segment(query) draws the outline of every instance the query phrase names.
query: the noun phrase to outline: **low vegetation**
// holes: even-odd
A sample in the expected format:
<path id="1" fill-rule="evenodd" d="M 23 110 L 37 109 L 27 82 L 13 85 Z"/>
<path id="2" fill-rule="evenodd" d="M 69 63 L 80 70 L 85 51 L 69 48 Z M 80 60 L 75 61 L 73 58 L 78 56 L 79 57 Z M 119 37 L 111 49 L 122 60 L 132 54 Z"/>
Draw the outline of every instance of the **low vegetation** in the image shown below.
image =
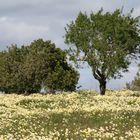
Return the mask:
<path id="1" fill-rule="evenodd" d="M 136 92 L 127 90 L 120 91 L 107 91 L 105 96 L 99 96 L 96 92 L 90 91 L 82 91 L 69 93 L 57 94 L 48 94 L 44 95 L 38 94 L 33 94 L 29 96 L 18 95 L 14 94 L 0 94 L 0 119 L 1 117 L 0 126 L 0 139 L 5 140 L 14 139 L 19 140 L 17 139 L 35 140 L 40 139 L 49 140 L 53 139 L 58 140 L 58 139 L 67 140 L 71 139 L 76 140 L 87 140 L 93 139 L 110 140 L 119 140 L 128 139 L 139 140 L 140 138 L 140 92 Z"/>

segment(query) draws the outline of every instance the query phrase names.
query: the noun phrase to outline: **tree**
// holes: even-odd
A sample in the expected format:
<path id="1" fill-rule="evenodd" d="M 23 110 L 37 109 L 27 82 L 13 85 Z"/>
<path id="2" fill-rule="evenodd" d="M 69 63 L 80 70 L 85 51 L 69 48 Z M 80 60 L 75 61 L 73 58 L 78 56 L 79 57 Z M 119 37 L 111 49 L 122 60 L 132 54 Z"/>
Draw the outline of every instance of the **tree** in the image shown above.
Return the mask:
<path id="1" fill-rule="evenodd" d="M 69 65 L 65 62 L 62 63 L 64 64 L 57 63 L 54 68 L 55 69 L 51 71 L 48 76 L 47 80 L 45 84 L 46 86 L 50 91 L 51 92 L 55 92 L 56 90 L 59 91 L 74 91 L 76 88 L 77 83 L 79 79 L 79 73 L 70 65 Z"/>
<path id="2" fill-rule="evenodd" d="M 136 58 L 136 53 L 140 50 L 139 43 L 140 45 L 139 28 L 139 22 L 138 17 L 134 18 L 131 15 L 132 11 L 127 15 L 123 15 L 121 11 L 118 9 L 111 13 L 108 12 L 104 14 L 102 8 L 99 12 L 95 13 L 91 12 L 89 16 L 85 13 L 80 12 L 76 20 L 67 25 L 65 29 L 66 30 L 65 39 L 65 43 L 72 46 L 68 49 L 68 53 L 70 57 L 70 60 L 72 60 L 78 64 L 79 61 L 87 62 L 90 67 L 91 67 L 94 78 L 99 81 L 100 87 L 100 94 L 104 96 L 106 89 L 106 84 L 108 79 L 115 78 L 119 78 L 122 76 L 121 73 L 127 71 L 132 58 Z"/>
<path id="3" fill-rule="evenodd" d="M 12 46 L 8 48 L 8 51 L 1 52 L 1 56 L 2 56 L 0 60 L 0 80 L 1 78 L 0 83 L 0 89 L 1 91 L 5 91 L 6 93 L 13 92 L 20 90 L 21 90 L 22 87 L 20 87 L 21 85 L 21 80 L 23 83 L 23 76 L 21 74 L 23 58 L 23 56 L 20 48 L 16 48 L 18 47 L 16 45 L 12 45 Z"/>
<path id="4" fill-rule="evenodd" d="M 5 90 L 3 89 L 4 87 L 4 83 L 3 82 L 5 77 L 2 75 L 5 75 L 4 62 L 4 60 L 5 52 L 0 52 L 0 91 L 1 91 Z"/>
<path id="5" fill-rule="evenodd" d="M 28 53 L 26 60 L 23 67 L 25 75 L 26 75 L 27 83 L 28 81 L 30 82 L 26 85 L 30 85 L 31 84 L 33 86 L 28 86 L 31 93 L 32 93 L 32 90 L 38 88 L 39 89 L 43 86 L 47 88 L 49 91 L 54 93 L 55 91 L 59 90 L 68 91 L 75 90 L 79 77 L 79 76 L 78 72 L 69 65 L 68 64 L 66 60 L 66 53 L 59 48 L 56 48 L 54 44 L 49 41 L 43 41 L 42 38 L 31 43 L 31 45 L 27 47 Z M 68 73 L 70 74 L 71 78 L 68 79 L 67 77 L 69 76 Z M 66 80 L 63 80 L 67 78 L 67 82 Z"/>
<path id="6" fill-rule="evenodd" d="M 56 90 L 62 90 L 67 91 L 76 89 L 76 85 L 78 81 L 79 77 L 79 75 L 76 70 L 69 65 L 66 60 L 66 53 L 59 48 L 55 48 L 55 44 L 51 43 L 51 41 L 44 41 L 41 39 L 39 39 L 34 41 L 29 45 L 20 47 L 19 49 L 16 45 L 9 47 L 8 51 L 0 52 L 0 90 L 5 92 L 8 93 L 20 93 L 18 94 L 25 93 L 25 92 L 29 94 L 32 93 L 39 93 L 43 85 L 44 86 L 48 89 L 53 92 Z M 67 79 L 69 81 L 64 81 Z"/>
<path id="7" fill-rule="evenodd" d="M 139 73 L 140 69 L 139 67 L 139 70 L 134 78 L 134 80 L 132 80 L 132 82 L 126 84 L 126 88 L 132 90 L 136 91 L 140 91 L 140 71 Z M 140 68 L 140 65 L 139 66 Z"/>

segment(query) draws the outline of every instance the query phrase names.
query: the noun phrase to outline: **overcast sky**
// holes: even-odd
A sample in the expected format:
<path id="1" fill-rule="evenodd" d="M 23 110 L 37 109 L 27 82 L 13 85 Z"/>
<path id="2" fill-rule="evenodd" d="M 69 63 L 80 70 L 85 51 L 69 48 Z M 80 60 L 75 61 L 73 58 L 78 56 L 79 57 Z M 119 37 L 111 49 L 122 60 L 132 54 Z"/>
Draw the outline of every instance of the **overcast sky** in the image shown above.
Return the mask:
<path id="1" fill-rule="evenodd" d="M 140 0 L 0 0 L 0 50 L 5 49 L 8 45 L 12 44 L 16 44 L 20 45 L 24 44 L 28 44 L 35 39 L 42 38 L 46 40 L 52 40 L 58 47 L 63 48 L 68 47 L 64 43 L 63 37 L 65 34 L 64 26 L 71 21 L 75 19 L 79 11 L 85 11 L 89 12 L 91 11 L 95 12 L 102 8 L 106 11 L 113 11 L 117 8 L 124 6 L 124 12 L 127 13 L 133 8 L 135 9 L 133 15 L 138 17 L 140 14 Z M 83 89 L 98 89 L 98 82 L 94 80 L 90 68 L 80 69 L 81 76 L 79 82 Z M 137 71 L 136 63 L 130 66 L 129 73 L 124 74 L 124 77 L 119 80 L 112 80 L 108 83 L 107 87 L 112 89 L 123 88 L 125 85 L 125 83 L 132 80 Z"/>

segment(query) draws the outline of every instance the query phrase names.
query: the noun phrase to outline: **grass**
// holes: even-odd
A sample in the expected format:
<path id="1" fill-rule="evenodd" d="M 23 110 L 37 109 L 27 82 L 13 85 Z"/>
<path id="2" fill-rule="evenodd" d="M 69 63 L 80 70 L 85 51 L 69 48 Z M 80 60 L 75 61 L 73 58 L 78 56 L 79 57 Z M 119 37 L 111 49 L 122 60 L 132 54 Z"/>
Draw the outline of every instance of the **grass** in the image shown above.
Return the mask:
<path id="1" fill-rule="evenodd" d="M 17 140 L 22 139 L 35 140 L 42 139 L 47 140 L 54 139 L 58 139 L 67 140 L 65 139 L 81 140 L 85 139 L 90 140 L 96 139 L 107 140 L 113 140 L 129 139 L 140 140 L 140 93 L 124 90 L 121 91 L 107 91 L 107 94 L 105 96 L 101 96 L 94 92 L 84 91 L 77 93 L 73 92 L 72 94 L 67 93 L 55 95 L 50 94 L 46 95 L 34 94 L 29 96 L 15 95 L 16 94 L 7 95 L 1 94 L 0 97 L 0 140 L 2 139 L 6 140 L 10 139 Z"/>

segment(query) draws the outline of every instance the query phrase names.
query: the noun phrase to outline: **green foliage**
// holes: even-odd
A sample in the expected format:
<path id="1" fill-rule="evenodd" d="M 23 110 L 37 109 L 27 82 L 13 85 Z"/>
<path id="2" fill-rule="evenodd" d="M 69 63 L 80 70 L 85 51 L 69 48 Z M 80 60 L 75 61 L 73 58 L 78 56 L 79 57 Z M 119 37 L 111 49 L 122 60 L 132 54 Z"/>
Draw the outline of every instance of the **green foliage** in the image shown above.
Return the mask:
<path id="1" fill-rule="evenodd" d="M 76 89 L 76 85 L 78 81 L 79 77 L 79 75 L 72 66 L 67 63 L 66 58 L 66 53 L 60 49 L 55 47 L 55 44 L 53 44 L 49 41 L 43 41 L 42 39 L 38 39 L 33 42 L 28 46 L 23 46 L 19 49 L 16 45 L 9 47 L 8 51 L 0 52 L 0 90 L 9 93 L 13 92 L 14 93 L 35 93 L 40 92 L 42 86 L 46 87 L 48 89 L 52 92 L 55 92 L 55 90 L 72 91 Z"/>
<path id="2" fill-rule="evenodd" d="M 140 50 L 139 46 L 140 42 L 139 31 L 139 22 L 138 17 L 134 18 L 131 15 L 132 11 L 127 15 L 123 15 L 121 11 L 117 9 L 117 10 L 112 13 L 106 12 L 108 13 L 103 13 L 103 12 L 102 8 L 99 12 L 95 13 L 91 12 L 89 16 L 85 13 L 80 12 L 78 16 L 75 21 L 73 21 L 64 29 L 66 30 L 65 41 L 66 44 L 72 45 L 68 51 L 71 60 L 75 62 L 84 61 L 88 63 L 92 70 L 94 78 L 99 81 L 100 85 L 101 94 L 105 94 L 106 84 L 106 80 L 108 79 L 122 77 L 121 72 L 124 72 L 128 70 L 128 67 L 131 62 L 131 59 L 136 57 L 136 55 Z"/>
<path id="3" fill-rule="evenodd" d="M 22 86 L 24 79 L 23 80 L 22 66 L 23 66 L 22 64 L 24 60 L 24 55 L 23 57 L 22 49 L 16 47 L 18 46 L 15 45 L 11 45 L 13 46 L 9 47 L 7 53 L 6 51 L 2 52 L 1 51 L 0 64 L 1 64 L 0 67 L 0 89 L 1 91 L 5 91 L 6 93 L 9 92 L 15 92 L 15 89 L 18 93 L 18 90 L 21 90 Z M 21 87 L 19 87 L 20 85 Z"/>
<path id="4" fill-rule="evenodd" d="M 51 92 L 52 92 L 56 90 L 63 91 L 71 91 L 75 90 L 77 82 L 79 78 L 79 74 L 70 66 L 66 65 L 68 64 L 66 63 L 63 64 L 64 67 L 60 66 L 60 64 L 57 64 L 54 69 L 54 70 L 49 73 L 48 78 L 46 84 L 46 85 L 50 90 L 51 88 Z"/>

